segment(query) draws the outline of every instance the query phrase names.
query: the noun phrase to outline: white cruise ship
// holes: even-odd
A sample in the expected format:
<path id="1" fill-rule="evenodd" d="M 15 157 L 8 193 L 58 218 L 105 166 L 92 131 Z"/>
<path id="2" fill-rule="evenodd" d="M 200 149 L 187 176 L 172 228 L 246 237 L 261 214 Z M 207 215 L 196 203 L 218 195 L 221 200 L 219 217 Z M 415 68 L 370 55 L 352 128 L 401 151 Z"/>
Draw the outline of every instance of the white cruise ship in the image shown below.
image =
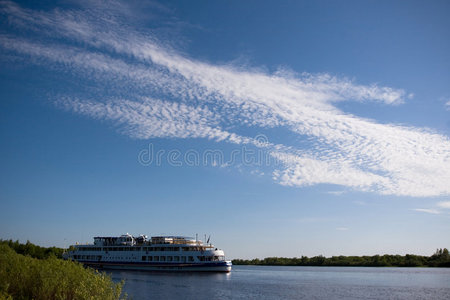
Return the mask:
<path id="1" fill-rule="evenodd" d="M 231 272 L 232 261 L 226 261 L 224 251 L 216 248 L 211 244 L 205 243 L 194 238 L 179 236 L 156 236 L 149 239 L 145 236 L 134 237 L 129 234 L 118 237 L 94 237 L 94 243 L 83 245 L 72 245 L 69 249 L 62 257 L 76 261 L 92 267 L 110 269 L 150 270 L 153 271 L 198 271 Z"/>

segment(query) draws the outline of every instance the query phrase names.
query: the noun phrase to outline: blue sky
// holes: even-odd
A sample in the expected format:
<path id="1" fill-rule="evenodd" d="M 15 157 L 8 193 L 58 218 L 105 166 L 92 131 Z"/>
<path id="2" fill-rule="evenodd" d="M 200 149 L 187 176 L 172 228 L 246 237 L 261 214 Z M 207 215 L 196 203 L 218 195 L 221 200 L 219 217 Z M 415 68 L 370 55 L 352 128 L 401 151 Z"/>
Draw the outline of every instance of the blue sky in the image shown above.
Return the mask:
<path id="1" fill-rule="evenodd" d="M 347 255 L 411 253 L 430 255 L 439 247 L 450 247 L 450 74 L 450 5 L 445 1 L 212 1 L 119 2 L 89 0 L 53 2 L 0 2 L 0 141 L 0 237 L 27 240 L 43 245 L 66 246 L 75 242 L 90 242 L 94 235 L 145 234 L 212 235 L 212 241 L 232 258 L 279 256 Z"/>

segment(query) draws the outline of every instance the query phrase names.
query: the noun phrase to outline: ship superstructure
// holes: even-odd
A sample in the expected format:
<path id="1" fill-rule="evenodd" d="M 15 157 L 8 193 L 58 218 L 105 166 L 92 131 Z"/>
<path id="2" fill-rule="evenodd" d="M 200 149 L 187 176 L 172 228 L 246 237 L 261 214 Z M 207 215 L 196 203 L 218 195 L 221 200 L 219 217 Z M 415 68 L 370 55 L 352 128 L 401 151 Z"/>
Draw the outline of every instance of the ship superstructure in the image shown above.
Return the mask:
<path id="1" fill-rule="evenodd" d="M 180 236 L 154 236 L 149 239 L 144 234 L 136 237 L 129 234 L 125 234 L 118 237 L 94 237 L 94 244 L 74 245 L 64 254 L 65 258 L 77 261 L 86 265 L 98 268 L 113 269 L 127 269 L 161 271 L 204 271 L 231 272 L 231 261 L 226 261 L 224 251 L 214 247 L 212 244 L 204 243 L 196 238 Z"/>

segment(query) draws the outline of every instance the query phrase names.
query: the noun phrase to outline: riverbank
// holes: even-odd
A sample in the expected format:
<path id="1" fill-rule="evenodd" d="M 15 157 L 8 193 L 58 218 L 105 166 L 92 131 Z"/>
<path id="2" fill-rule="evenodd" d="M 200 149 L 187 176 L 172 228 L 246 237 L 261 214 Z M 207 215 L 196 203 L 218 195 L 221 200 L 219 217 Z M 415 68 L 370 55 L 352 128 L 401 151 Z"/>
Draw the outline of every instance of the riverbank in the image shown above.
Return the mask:
<path id="1" fill-rule="evenodd" d="M 0 242 L 0 300 L 25 299 L 45 300 L 50 299 L 105 299 L 107 300 L 126 299 L 126 295 L 122 293 L 123 282 L 114 283 L 109 275 L 89 268 L 84 268 L 81 264 L 74 262 L 61 259 L 52 254 L 52 250 L 47 252 L 48 256 L 41 259 L 20 254 L 8 245 L 7 240 Z M 46 255 L 29 242 L 28 247 L 21 247 L 30 251 L 38 249 L 35 253 L 36 256 Z"/>
<path id="2" fill-rule="evenodd" d="M 402 255 L 392 255 L 356 256 L 334 256 L 328 258 L 320 255 L 310 258 L 303 256 L 299 258 L 269 257 L 262 259 L 254 259 L 250 260 L 236 259 L 232 260 L 233 265 L 256 265 L 279 266 L 336 266 L 343 267 L 347 266 L 352 267 L 450 267 L 450 255 L 448 250 L 446 248 L 442 249 L 438 249 L 432 256 L 422 256 L 410 254 Z"/>

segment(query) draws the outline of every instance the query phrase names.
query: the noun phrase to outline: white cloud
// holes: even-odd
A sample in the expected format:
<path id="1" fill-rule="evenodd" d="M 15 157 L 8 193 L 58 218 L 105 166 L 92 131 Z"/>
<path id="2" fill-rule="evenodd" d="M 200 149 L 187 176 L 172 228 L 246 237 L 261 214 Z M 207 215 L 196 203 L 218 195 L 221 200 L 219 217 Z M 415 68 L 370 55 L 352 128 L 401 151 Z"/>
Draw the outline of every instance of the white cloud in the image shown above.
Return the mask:
<path id="1" fill-rule="evenodd" d="M 200 137 L 219 140 L 219 141 L 230 138 L 231 134 L 216 127 L 214 116 L 207 108 L 196 107 L 196 108 L 182 104 L 146 98 L 140 103 L 132 101 L 121 99 L 104 103 L 96 101 L 81 101 L 77 99 L 63 98 L 58 101 L 58 105 L 75 112 L 93 117 L 99 119 L 107 119 L 126 126 L 123 130 L 129 135 L 135 138 L 147 139 L 157 137 L 196 138 Z"/>
<path id="2" fill-rule="evenodd" d="M 357 201 L 353 201 L 354 204 L 362 206 L 367 205 L 367 202 L 359 200 L 355 200 Z"/>
<path id="3" fill-rule="evenodd" d="M 419 208 L 415 208 L 417 209 L 412 209 L 415 211 L 422 212 L 430 214 L 440 214 L 440 211 L 436 210 L 437 209 L 433 209 L 429 208 L 431 209 Z"/>
<path id="4" fill-rule="evenodd" d="M 346 192 L 344 191 L 329 191 L 326 193 L 333 195 L 339 196 L 344 194 Z"/>
<path id="5" fill-rule="evenodd" d="M 438 207 L 446 209 L 450 209 L 450 201 L 441 201 L 443 202 L 438 202 L 437 205 Z"/>
<path id="6" fill-rule="evenodd" d="M 443 201 L 436 203 L 435 207 L 436 206 L 438 208 L 431 208 L 425 209 L 421 208 L 413 209 L 413 210 L 421 212 L 423 212 L 431 214 L 439 214 L 444 213 L 446 212 L 441 209 L 450 209 L 450 201 Z"/>
<path id="7" fill-rule="evenodd" d="M 75 112 L 96 118 L 110 120 L 120 126 L 119 130 L 132 137 L 146 139 L 155 137 L 204 138 L 240 144 L 249 143 L 266 149 L 282 164 L 273 172 L 273 178 L 284 186 L 306 186 L 320 184 L 335 184 L 359 190 L 387 194 L 413 196 L 450 195 L 450 142 L 448 137 L 425 129 L 380 123 L 343 112 L 334 105 L 340 101 L 374 101 L 386 104 L 400 104 L 412 95 L 403 90 L 375 85 L 363 85 L 347 79 L 324 74 L 295 74 L 281 70 L 272 74 L 237 66 L 206 63 L 185 56 L 158 41 L 154 35 L 132 27 L 120 16 L 123 9 L 105 8 L 101 2 L 86 2 L 87 8 L 72 10 L 35 11 L 24 9 L 10 2 L 2 2 L 0 12 L 8 16 L 9 22 L 23 31 L 32 31 L 34 35 L 0 34 L 0 46 L 5 50 L 30 58 L 32 62 L 60 70 L 68 70 L 78 77 L 95 81 L 100 91 L 106 84 L 111 98 L 105 98 L 101 92 L 82 101 L 71 95 L 60 98 L 58 104 Z M 293 132 L 299 140 L 286 141 L 290 146 L 279 144 L 260 145 L 254 139 L 242 136 L 232 131 L 241 126 L 258 127 L 263 133 L 266 128 L 279 127 Z M 296 141 L 307 141 L 297 145 Z"/>
<path id="8" fill-rule="evenodd" d="M 450 110 L 450 99 L 449 101 L 445 103 L 446 109 L 449 110 Z"/>
<path id="9" fill-rule="evenodd" d="M 336 230 L 339 231 L 347 231 L 350 229 L 346 227 L 337 227 Z"/>
<path id="10" fill-rule="evenodd" d="M 307 155 L 296 155 L 274 152 L 273 155 L 280 161 L 285 164 L 286 168 L 274 174 L 281 184 L 291 186 L 305 186 L 322 183 L 328 183 L 356 188 L 362 190 L 367 190 L 371 189 L 375 186 L 381 185 L 382 186 L 387 179 L 381 176 L 375 174 L 371 174 L 354 168 L 344 161 L 338 159 L 329 161 L 316 159 Z"/>

